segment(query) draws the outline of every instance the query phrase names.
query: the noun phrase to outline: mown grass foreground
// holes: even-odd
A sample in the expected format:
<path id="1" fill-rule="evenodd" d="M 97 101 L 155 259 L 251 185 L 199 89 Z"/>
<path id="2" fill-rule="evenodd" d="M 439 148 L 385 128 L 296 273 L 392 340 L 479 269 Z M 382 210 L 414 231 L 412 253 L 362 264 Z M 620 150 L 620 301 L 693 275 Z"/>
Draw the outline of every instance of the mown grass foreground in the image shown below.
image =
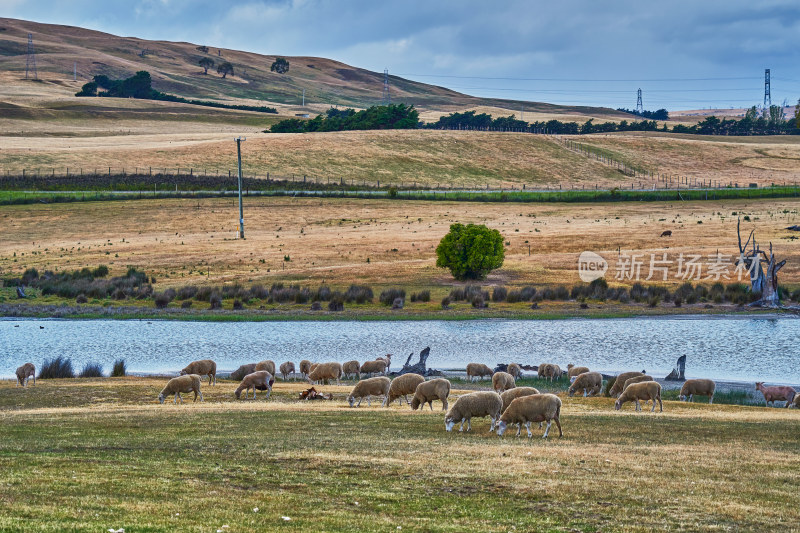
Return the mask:
<path id="1" fill-rule="evenodd" d="M 0 384 L 0 502 L 0 531 L 102 531 L 125 528 L 126 533 L 141 531 L 422 531 L 571 531 L 728 530 L 796 530 L 800 515 L 795 492 L 800 480 L 800 412 L 793 410 L 666 402 L 664 414 L 634 413 L 631 407 L 615 413 L 611 399 L 564 398 L 562 417 L 565 437 L 546 440 L 490 435 L 486 419 L 474 422 L 472 434 L 445 433 L 442 412 L 413 412 L 407 407 L 349 409 L 344 401 L 349 387 L 322 387 L 336 395 L 334 402 L 304 403 L 294 400 L 302 384 L 278 384 L 270 402 L 233 401 L 233 382 L 204 388 L 205 403 L 160 406 L 155 399 L 164 379 L 43 380 L 25 391 L 7 381 Z"/>

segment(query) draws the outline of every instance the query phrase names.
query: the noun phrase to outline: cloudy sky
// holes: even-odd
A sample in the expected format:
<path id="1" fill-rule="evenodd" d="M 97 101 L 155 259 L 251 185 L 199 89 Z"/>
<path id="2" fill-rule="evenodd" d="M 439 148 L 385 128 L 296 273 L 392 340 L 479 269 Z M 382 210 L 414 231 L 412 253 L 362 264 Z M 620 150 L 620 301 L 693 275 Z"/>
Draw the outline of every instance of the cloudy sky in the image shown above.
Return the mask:
<path id="1" fill-rule="evenodd" d="M 388 68 L 391 73 L 477 95 L 559 103 L 634 108 L 637 88 L 643 89 L 645 108 L 692 109 L 712 107 L 743 107 L 763 102 L 765 67 L 772 70 L 772 103 L 796 103 L 800 95 L 800 3 L 796 0 L 635 0 L 483 1 L 459 0 L 243 0 L 236 2 L 197 0 L 0 0 L 0 16 L 86 27 L 125 36 L 184 41 L 271 54 L 321 56 L 376 71 Z"/>

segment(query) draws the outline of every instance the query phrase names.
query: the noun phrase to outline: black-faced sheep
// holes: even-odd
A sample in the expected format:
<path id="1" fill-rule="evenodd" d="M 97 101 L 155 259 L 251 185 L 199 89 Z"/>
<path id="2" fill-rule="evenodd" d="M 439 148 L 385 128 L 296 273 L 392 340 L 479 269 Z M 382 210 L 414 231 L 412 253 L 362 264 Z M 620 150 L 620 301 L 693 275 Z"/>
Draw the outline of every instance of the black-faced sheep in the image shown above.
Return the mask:
<path id="1" fill-rule="evenodd" d="M 713 403 L 713 399 L 715 391 L 715 382 L 709 379 L 690 379 L 685 381 L 681 389 L 679 397 L 681 401 L 692 401 L 694 395 L 709 397 L 709 404 Z"/>
<path id="2" fill-rule="evenodd" d="M 16 375 L 19 386 L 26 387 L 29 379 L 33 377 L 33 383 L 35 387 L 36 378 L 35 377 L 35 367 L 33 363 L 29 362 L 24 364 L 16 369 Z"/>
<path id="3" fill-rule="evenodd" d="M 280 370 L 283 381 L 287 381 L 291 375 L 295 372 L 295 366 L 293 362 L 288 361 L 280 364 Z"/>
<path id="4" fill-rule="evenodd" d="M 196 401 L 199 394 L 200 401 L 204 401 L 200 387 L 201 379 L 199 375 L 195 374 L 185 374 L 171 379 L 160 393 L 158 398 L 162 405 L 166 397 L 174 394 L 174 404 L 178 400 L 182 401 L 181 393 L 194 392 L 194 401 Z"/>
<path id="5" fill-rule="evenodd" d="M 493 390 L 499 394 L 507 390 L 512 389 L 516 386 L 514 377 L 510 374 L 506 372 L 495 372 L 492 377 L 492 386 Z"/>
<path id="6" fill-rule="evenodd" d="M 661 400 L 661 385 L 654 381 L 646 381 L 632 384 L 623 391 L 618 398 L 615 404 L 615 409 L 620 410 L 623 404 L 630 401 L 634 401 L 636 406 L 636 411 L 641 411 L 641 407 L 640 400 L 647 402 L 653 400 L 653 405 L 651 412 L 655 411 L 656 400 L 659 404 L 660 408 L 660 412 L 663 412 L 663 404 Z"/>
<path id="7" fill-rule="evenodd" d="M 305 359 L 300 361 L 299 368 L 300 373 L 302 378 L 305 379 L 307 378 L 311 371 L 311 362 Z"/>
<path id="8" fill-rule="evenodd" d="M 598 372 L 584 372 L 577 376 L 568 389 L 568 393 L 571 398 L 576 392 L 582 391 L 585 398 L 588 395 L 599 395 L 602 389 L 602 375 Z"/>
<path id="9" fill-rule="evenodd" d="M 361 365 L 360 374 L 365 374 L 369 377 L 375 374 L 380 374 L 382 375 L 386 373 L 386 362 L 382 360 L 376 360 L 372 361 L 367 361 Z"/>
<path id="10" fill-rule="evenodd" d="M 516 398 L 540 393 L 540 391 L 535 388 L 531 387 L 516 387 L 506 391 L 501 394 L 501 398 L 503 403 L 501 413 L 505 411 L 512 401 Z"/>
<path id="11" fill-rule="evenodd" d="M 312 369 L 307 379 L 310 383 L 325 382 L 336 380 L 338 385 L 342 376 L 342 365 L 337 362 L 329 362 L 327 363 L 316 364 L 316 366 L 312 365 Z"/>
<path id="12" fill-rule="evenodd" d="M 256 364 L 255 371 L 265 371 L 269 372 L 273 377 L 275 374 L 276 366 L 273 360 L 264 360 Z"/>
<path id="13" fill-rule="evenodd" d="M 366 379 L 359 381 L 353 388 L 348 398 L 349 407 L 354 407 L 355 401 L 359 400 L 355 407 L 359 407 L 365 397 L 371 406 L 371 396 L 383 396 L 385 399 L 388 395 L 391 381 L 388 377 L 381 376 Z"/>
<path id="14" fill-rule="evenodd" d="M 530 428 L 531 422 L 548 422 L 542 438 L 547 438 L 552 422 L 555 421 L 559 430 L 559 437 L 563 436 L 560 419 L 561 400 L 555 394 L 535 394 L 514 399 L 501 416 L 497 428 L 497 435 L 502 436 L 509 424 L 518 424 L 517 436 L 520 435 L 522 424 L 526 427 L 529 439 L 533 435 Z"/>
<path id="15" fill-rule="evenodd" d="M 205 359 L 207 360 L 200 360 L 192 362 L 179 372 L 181 376 L 186 375 L 195 374 L 201 376 L 208 376 L 210 385 L 216 385 L 216 363 L 212 360 Z"/>
<path id="16" fill-rule="evenodd" d="M 479 380 L 486 376 L 492 376 L 493 372 L 487 365 L 479 363 L 469 363 L 466 368 L 467 377 L 470 381 Z"/>
<path id="17" fill-rule="evenodd" d="M 249 390 L 253 388 L 253 400 L 256 400 L 256 390 L 267 391 L 265 399 L 269 399 L 274 382 L 274 378 L 268 371 L 256 371 L 244 377 L 235 392 L 235 397 L 240 400 L 240 395 L 243 390 L 245 391 L 245 400 L 247 400 L 249 395 Z"/>
<path id="18" fill-rule="evenodd" d="M 615 381 L 609 391 L 609 397 L 616 397 L 623 391 L 625 383 L 630 378 L 644 375 L 644 372 L 623 372 L 617 376 Z"/>
<path id="19" fill-rule="evenodd" d="M 406 373 L 392 380 L 387 396 L 383 404 L 384 407 L 388 406 L 397 398 L 402 406 L 402 398 L 405 398 L 406 402 L 410 405 L 408 398 L 408 394 L 414 394 L 418 385 L 425 381 L 424 376 L 414 373 Z"/>
<path id="20" fill-rule="evenodd" d="M 246 376 L 256 371 L 255 368 L 257 363 L 252 363 L 250 364 L 243 364 L 236 370 L 230 374 L 230 379 L 240 381 Z"/>
<path id="21" fill-rule="evenodd" d="M 359 378 L 361 365 L 357 360 L 346 361 L 342 366 L 343 370 L 343 374 L 345 378 Z"/>
<path id="22" fill-rule="evenodd" d="M 416 389 L 411 404 L 412 411 L 427 403 L 432 411 L 432 402 L 437 399 L 443 402 L 442 410 L 446 411 L 448 407 L 448 399 L 451 388 L 451 384 L 447 379 L 441 378 L 437 378 L 419 384 Z"/>
<path id="23" fill-rule="evenodd" d="M 465 421 L 468 423 L 467 431 L 471 431 L 471 418 L 489 416 L 491 420 L 490 431 L 493 431 L 496 423 L 499 419 L 502 407 L 502 399 L 496 392 L 482 391 L 467 394 L 458 398 L 450 408 L 445 417 L 445 427 L 448 432 L 451 431 L 456 422 L 460 422 L 460 431 L 463 431 L 463 425 Z"/>

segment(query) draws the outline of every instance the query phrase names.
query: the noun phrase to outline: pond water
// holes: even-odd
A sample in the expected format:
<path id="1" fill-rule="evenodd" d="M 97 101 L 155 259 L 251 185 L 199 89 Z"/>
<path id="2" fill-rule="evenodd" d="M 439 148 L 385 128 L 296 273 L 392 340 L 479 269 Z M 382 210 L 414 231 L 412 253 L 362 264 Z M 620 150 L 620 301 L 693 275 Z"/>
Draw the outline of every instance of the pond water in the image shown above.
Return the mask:
<path id="1" fill-rule="evenodd" d="M 0 377 L 10 378 L 21 363 L 31 361 L 39 368 L 43 360 L 61 355 L 72 359 L 76 372 L 87 362 L 99 362 L 107 373 L 115 359 L 124 358 L 131 373 L 175 373 L 192 360 L 208 358 L 216 360 L 220 372 L 232 370 L 242 364 L 271 358 L 278 364 L 284 361 L 366 360 L 392 352 L 392 368 L 399 368 L 410 353 L 431 346 L 428 367 L 443 369 L 463 369 L 468 362 L 482 362 L 492 366 L 503 361 L 537 365 L 543 362 L 578 363 L 609 373 L 630 370 L 645 370 L 655 376 L 667 375 L 680 355 L 687 354 L 687 376 L 753 382 L 800 383 L 800 320 L 795 318 L 685 317 L 652 319 L 634 318 L 624 319 L 420 321 L 260 322 L 193 322 L 125 320 L 72 320 L 0 319 Z"/>

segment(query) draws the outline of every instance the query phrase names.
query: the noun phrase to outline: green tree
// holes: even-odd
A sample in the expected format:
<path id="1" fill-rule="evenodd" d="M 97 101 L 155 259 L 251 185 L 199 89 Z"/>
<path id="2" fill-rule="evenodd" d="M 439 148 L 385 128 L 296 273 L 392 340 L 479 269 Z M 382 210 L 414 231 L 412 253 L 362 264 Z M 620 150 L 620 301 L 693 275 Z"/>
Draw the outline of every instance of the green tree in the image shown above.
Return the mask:
<path id="1" fill-rule="evenodd" d="M 458 223 L 450 225 L 450 231 L 440 242 L 436 250 L 437 258 L 436 266 L 442 268 L 448 268 L 456 279 L 461 280 L 473 279 L 477 280 L 484 279 L 489 272 L 502 266 L 504 259 L 504 251 L 503 238 L 499 231 L 490 229 L 483 225 L 476 225 L 472 224 L 464 225 Z"/>
<path id="2" fill-rule="evenodd" d="M 199 64 L 204 70 L 204 74 L 208 75 L 207 74 L 208 69 L 213 67 L 214 63 L 213 59 L 205 57 L 199 60 Z"/>
<path id="3" fill-rule="evenodd" d="M 223 79 L 229 74 L 234 77 L 234 68 L 232 64 L 228 62 L 222 62 L 217 68 L 217 73 L 222 75 Z"/>
<path id="4" fill-rule="evenodd" d="M 276 72 L 280 74 L 283 74 L 289 71 L 290 66 L 288 61 L 284 58 L 278 57 L 272 64 L 270 68 L 271 72 Z"/>
<path id="5" fill-rule="evenodd" d="M 201 51 L 199 52 L 207 53 L 209 52 L 209 48 L 207 46 L 203 45 L 196 47 L 196 50 Z"/>

